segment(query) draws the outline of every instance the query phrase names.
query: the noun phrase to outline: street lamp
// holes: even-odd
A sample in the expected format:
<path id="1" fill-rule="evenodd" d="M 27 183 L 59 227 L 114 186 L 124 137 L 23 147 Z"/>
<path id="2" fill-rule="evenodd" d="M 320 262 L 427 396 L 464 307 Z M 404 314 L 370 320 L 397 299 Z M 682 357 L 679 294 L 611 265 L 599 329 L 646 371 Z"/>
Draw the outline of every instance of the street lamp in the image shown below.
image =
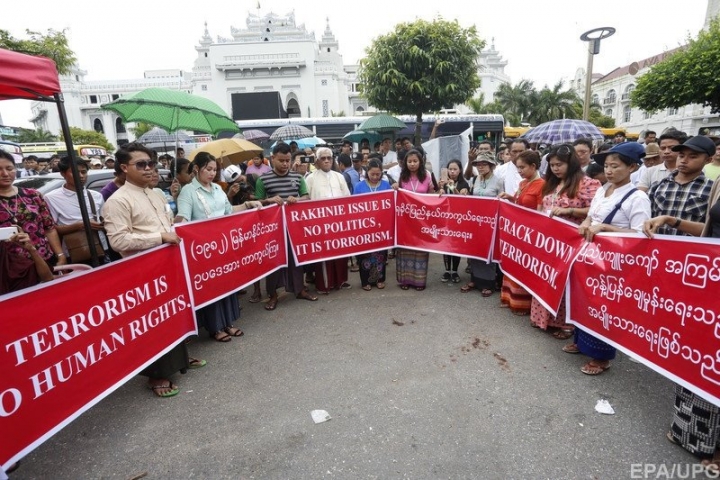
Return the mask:
<path id="1" fill-rule="evenodd" d="M 580 38 L 583 41 L 588 42 L 588 56 L 586 76 L 585 95 L 583 110 L 583 120 L 588 121 L 591 97 L 591 90 L 593 63 L 593 56 L 600 52 L 600 41 L 611 36 L 616 32 L 616 29 L 612 27 L 600 27 L 584 32 Z"/>

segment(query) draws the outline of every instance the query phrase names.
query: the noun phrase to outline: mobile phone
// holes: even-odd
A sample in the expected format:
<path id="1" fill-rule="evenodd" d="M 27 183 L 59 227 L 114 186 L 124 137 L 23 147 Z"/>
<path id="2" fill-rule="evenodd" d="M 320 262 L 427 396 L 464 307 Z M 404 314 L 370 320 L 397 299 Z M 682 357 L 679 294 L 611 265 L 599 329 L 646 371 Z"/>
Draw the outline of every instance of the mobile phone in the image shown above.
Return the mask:
<path id="1" fill-rule="evenodd" d="M 9 227 L 0 227 L 0 241 L 5 241 L 7 240 L 13 236 L 19 233 L 19 230 L 17 226 L 11 226 Z"/>
<path id="2" fill-rule="evenodd" d="M 479 142 L 475 141 L 470 141 L 470 148 L 471 150 L 477 148 L 479 146 Z"/>
<path id="3" fill-rule="evenodd" d="M 442 168 L 440 174 L 440 180 L 443 181 L 447 182 L 449 178 L 448 171 L 448 169 L 446 168 Z"/>
<path id="4" fill-rule="evenodd" d="M 301 156 L 300 159 L 301 163 L 305 163 L 310 164 L 308 163 L 313 163 L 313 157 L 311 156 Z"/>

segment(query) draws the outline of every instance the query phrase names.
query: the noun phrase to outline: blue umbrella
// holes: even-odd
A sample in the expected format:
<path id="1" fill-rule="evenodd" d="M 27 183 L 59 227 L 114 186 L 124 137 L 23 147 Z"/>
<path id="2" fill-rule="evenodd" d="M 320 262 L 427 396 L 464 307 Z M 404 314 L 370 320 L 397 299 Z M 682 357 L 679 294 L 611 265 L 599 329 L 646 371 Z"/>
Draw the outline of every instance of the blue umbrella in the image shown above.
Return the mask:
<path id="1" fill-rule="evenodd" d="M 309 148 L 315 148 L 319 144 L 325 144 L 326 142 L 322 139 L 318 137 L 314 136 L 315 137 L 310 137 L 298 139 L 291 139 L 283 141 L 288 144 L 292 142 L 297 142 L 298 148 L 302 149 Z M 270 148 L 274 148 L 277 143 L 276 141 Z"/>

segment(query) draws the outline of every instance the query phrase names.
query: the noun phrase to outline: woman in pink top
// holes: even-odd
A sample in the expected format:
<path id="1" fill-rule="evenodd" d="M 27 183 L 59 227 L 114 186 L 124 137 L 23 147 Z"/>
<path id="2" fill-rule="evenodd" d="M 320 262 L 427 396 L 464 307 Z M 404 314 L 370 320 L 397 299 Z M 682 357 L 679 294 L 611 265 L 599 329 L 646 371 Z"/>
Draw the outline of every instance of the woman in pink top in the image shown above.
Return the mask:
<path id="1" fill-rule="evenodd" d="M 401 289 L 406 290 L 413 286 L 418 292 L 424 290 L 426 286 L 429 253 L 404 249 L 396 249 L 396 278 Z M 399 182 L 393 185 L 394 189 L 400 188 L 417 193 L 435 193 L 435 188 L 430 173 L 426 171 L 425 166 L 424 155 L 416 149 L 412 149 L 406 154 L 405 162 L 401 171 Z"/>
<path id="2" fill-rule="evenodd" d="M 262 156 L 258 155 L 252 159 L 246 169 L 245 174 L 247 175 L 254 174 L 258 176 L 271 171 L 271 167 L 269 165 L 265 164 Z"/>

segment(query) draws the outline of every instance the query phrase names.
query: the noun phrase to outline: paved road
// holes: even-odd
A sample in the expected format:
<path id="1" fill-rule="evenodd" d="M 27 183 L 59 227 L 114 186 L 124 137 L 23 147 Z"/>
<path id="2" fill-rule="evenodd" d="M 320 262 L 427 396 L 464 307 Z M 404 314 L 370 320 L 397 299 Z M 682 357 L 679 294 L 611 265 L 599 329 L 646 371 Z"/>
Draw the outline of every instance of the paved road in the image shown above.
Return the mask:
<path id="1" fill-rule="evenodd" d="M 250 304 L 242 296 L 244 337 L 222 345 L 203 336 L 189 346 L 192 354 L 209 360 L 206 367 L 175 378 L 183 392 L 172 399 L 155 399 L 140 376 L 123 386 L 25 458 L 14 478 L 82 479 L 95 478 L 129 479 L 146 472 L 147 478 L 278 479 L 361 478 L 612 479 L 631 478 L 631 463 L 694 463 L 693 457 L 663 438 L 669 426 L 673 396 L 671 382 L 620 353 L 609 371 L 598 377 L 588 377 L 578 371 L 586 358 L 561 352 L 563 343 L 529 325 L 529 321 L 500 308 L 498 295 L 487 298 L 441 283 L 442 258 L 432 255 L 429 286 L 425 292 L 402 291 L 390 280 L 385 290 L 362 291 L 357 274 L 351 274 L 352 290 L 333 292 L 314 303 L 283 296 L 275 312 L 266 312 L 261 304 Z M 593 408 L 599 398 L 608 399 L 617 411 L 613 417 L 596 413 Z M 314 425 L 309 412 L 314 409 L 328 410 L 333 420 Z"/>

